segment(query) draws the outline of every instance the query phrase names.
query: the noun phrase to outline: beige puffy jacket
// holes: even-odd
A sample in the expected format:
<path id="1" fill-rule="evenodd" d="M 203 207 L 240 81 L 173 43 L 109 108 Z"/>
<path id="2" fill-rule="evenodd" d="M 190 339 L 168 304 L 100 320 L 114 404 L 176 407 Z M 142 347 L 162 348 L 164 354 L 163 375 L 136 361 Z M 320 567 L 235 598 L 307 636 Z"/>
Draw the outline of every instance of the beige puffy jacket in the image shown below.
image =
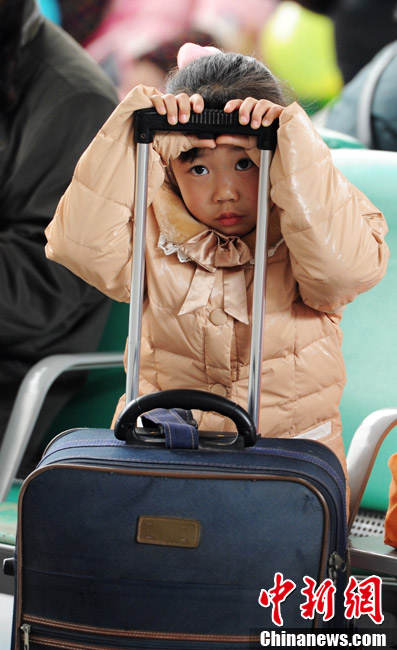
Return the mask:
<path id="1" fill-rule="evenodd" d="M 383 215 L 333 166 L 329 151 L 304 112 L 295 102 L 282 111 L 278 133 L 278 145 L 271 164 L 271 221 L 270 225 L 260 431 L 263 436 L 283 437 L 304 436 L 319 440 L 333 449 L 345 467 L 340 417 L 338 407 L 345 382 L 345 372 L 341 349 L 342 334 L 339 325 L 344 305 L 376 284 L 385 273 L 388 253 L 384 238 L 387 228 Z M 246 406 L 247 396 L 254 245 L 255 233 L 240 238 L 221 237 L 194 219 L 164 181 L 164 163 L 192 146 L 184 135 L 156 136 L 150 155 L 146 265 L 146 296 L 144 305 L 140 392 L 146 393 L 165 389 L 187 387 L 218 393 Z M 152 105 L 149 96 L 154 90 L 140 86 L 134 89 L 116 109 L 81 158 L 72 180 L 47 231 L 47 257 L 60 263 L 114 299 L 127 302 L 130 298 L 130 274 L 134 200 L 133 189 L 134 149 L 131 130 L 133 111 Z M 201 414 L 200 427 L 207 429 L 228 429 L 233 423 L 213 413 Z M 256 149 L 247 152 L 255 162 L 259 156 Z"/>

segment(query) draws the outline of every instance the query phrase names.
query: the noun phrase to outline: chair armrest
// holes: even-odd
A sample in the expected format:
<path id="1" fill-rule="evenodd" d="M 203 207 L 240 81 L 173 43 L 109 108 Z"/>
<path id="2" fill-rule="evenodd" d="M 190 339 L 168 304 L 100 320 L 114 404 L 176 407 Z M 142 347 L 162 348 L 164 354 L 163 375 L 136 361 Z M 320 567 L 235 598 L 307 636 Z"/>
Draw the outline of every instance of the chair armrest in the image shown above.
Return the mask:
<path id="1" fill-rule="evenodd" d="M 46 357 L 33 366 L 26 375 L 20 386 L 8 421 L 0 451 L 0 501 L 5 500 L 26 448 L 43 404 L 50 388 L 57 378 L 65 372 L 71 371 L 123 366 L 123 353 L 105 352 L 95 352 L 91 353 L 81 353 L 54 355 Z"/>
<path id="2" fill-rule="evenodd" d="M 350 558 L 351 566 L 372 574 L 385 574 L 397 577 L 397 550 L 385 544 L 382 536 L 378 535 L 364 537 L 355 537 L 353 536 L 349 538 L 350 546 Z"/>
<path id="3" fill-rule="evenodd" d="M 383 441 L 388 434 L 397 424 L 397 408 L 391 408 L 378 410 L 366 417 L 356 431 L 351 441 L 347 455 L 347 466 L 349 479 L 350 493 L 350 513 L 348 529 L 350 531 L 358 510 L 373 466 L 379 449 Z"/>

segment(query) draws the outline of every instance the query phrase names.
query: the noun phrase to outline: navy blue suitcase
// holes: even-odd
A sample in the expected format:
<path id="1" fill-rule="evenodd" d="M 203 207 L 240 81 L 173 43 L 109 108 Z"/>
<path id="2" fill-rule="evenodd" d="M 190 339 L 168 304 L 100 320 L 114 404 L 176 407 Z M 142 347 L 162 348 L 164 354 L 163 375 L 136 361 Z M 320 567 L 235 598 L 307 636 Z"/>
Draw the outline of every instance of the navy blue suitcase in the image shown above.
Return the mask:
<path id="1" fill-rule="evenodd" d="M 248 411 L 218 395 L 189 390 L 169 391 L 138 397 L 140 326 L 144 265 L 147 153 L 153 130 L 145 121 L 147 115 L 165 130 L 162 116 L 143 110 L 141 123 L 136 115 L 137 169 L 145 178 L 136 188 L 136 212 L 132 276 L 134 302 L 131 306 L 127 376 L 127 405 L 113 431 L 106 429 L 77 429 L 61 433 L 48 447 L 39 466 L 24 482 L 20 495 L 15 569 L 16 593 L 12 649 L 62 648 L 66 650 L 131 649 L 188 650 L 200 649 L 223 650 L 261 647 L 261 634 L 268 631 L 344 628 L 344 590 L 346 586 L 347 550 L 345 476 L 338 460 L 328 448 L 311 440 L 257 439 L 256 432 L 260 402 L 260 374 L 265 298 L 267 217 L 258 215 Z M 210 432 L 198 432 L 189 409 L 216 411 L 234 420 L 238 434 L 236 440 Z M 203 124 L 177 125 L 174 129 L 222 132 L 228 129 L 223 120 L 234 120 L 231 131 L 251 131 L 235 123 L 235 115 L 212 110 L 196 117 Z M 258 206 L 266 206 L 269 152 L 274 146 L 274 131 L 263 128 Z"/>
<path id="2" fill-rule="evenodd" d="M 307 440 L 260 439 L 253 447 L 178 448 L 191 442 L 178 433 L 177 448 L 165 448 L 158 437 L 148 443 L 149 435 L 131 442 L 119 441 L 110 430 L 75 429 L 61 434 L 50 444 L 38 468 L 24 483 L 20 497 L 16 587 L 17 599 L 15 629 L 18 649 L 25 639 L 31 650 L 42 648 L 103 648 L 219 649 L 260 647 L 260 634 L 265 630 L 344 628 L 343 593 L 346 583 L 346 533 L 345 480 L 338 459 L 322 444 Z M 315 610 L 312 618 L 302 618 L 304 576 L 314 579 L 319 587 L 327 578 L 336 588 L 334 616 L 328 622 Z M 276 611 L 271 601 L 266 608 L 259 604 L 260 591 L 274 588 L 276 572 L 297 586 L 279 606 L 282 627 L 275 620 Z"/>

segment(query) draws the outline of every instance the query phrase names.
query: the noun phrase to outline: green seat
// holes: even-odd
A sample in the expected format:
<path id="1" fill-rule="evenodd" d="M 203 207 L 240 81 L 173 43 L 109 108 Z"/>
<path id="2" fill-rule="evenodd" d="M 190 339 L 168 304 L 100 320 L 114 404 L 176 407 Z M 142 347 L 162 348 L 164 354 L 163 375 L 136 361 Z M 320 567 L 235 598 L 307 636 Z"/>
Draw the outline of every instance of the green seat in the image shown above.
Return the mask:
<path id="1" fill-rule="evenodd" d="M 15 531 L 17 516 L 17 505 L 19 492 L 21 484 L 20 482 L 15 482 L 10 489 L 7 499 L 5 502 L 0 503 L 0 545 L 15 545 Z"/>
<path id="2" fill-rule="evenodd" d="M 346 134 L 330 129 L 323 127 L 317 129 L 321 136 L 326 143 L 331 149 L 348 148 L 361 149 L 366 148 L 362 142 L 356 138 Z"/>
<path id="3" fill-rule="evenodd" d="M 115 368 L 97 369 L 89 373 L 84 384 L 77 394 L 72 398 L 55 419 L 47 432 L 46 441 L 50 440 L 60 432 L 74 427 L 92 427 L 105 428 L 109 427 L 117 404 L 120 397 L 125 391 L 126 377 L 124 367 Z M 112 302 L 110 313 L 105 329 L 98 348 L 98 352 L 123 352 L 128 332 L 128 319 L 129 305 L 125 303 Z"/>
<path id="4" fill-rule="evenodd" d="M 396 213 L 397 199 L 397 153 L 393 152 L 353 149 L 334 149 L 332 153 L 334 162 L 350 181 L 365 193 L 369 198 L 385 215 L 389 229 L 387 241 L 391 253 L 386 275 L 380 283 L 371 290 L 357 297 L 352 304 L 346 307 L 342 320 L 342 329 L 344 334 L 343 351 L 346 365 L 347 381 L 341 404 L 341 412 L 345 445 L 347 450 L 354 433 L 364 418 L 376 410 L 397 406 L 397 374 L 396 343 L 394 318 L 397 314 L 397 217 Z M 385 510 L 388 502 L 388 492 L 391 476 L 387 464 L 388 459 L 397 449 L 396 432 L 392 432 L 382 444 L 363 497 L 362 507 Z"/>

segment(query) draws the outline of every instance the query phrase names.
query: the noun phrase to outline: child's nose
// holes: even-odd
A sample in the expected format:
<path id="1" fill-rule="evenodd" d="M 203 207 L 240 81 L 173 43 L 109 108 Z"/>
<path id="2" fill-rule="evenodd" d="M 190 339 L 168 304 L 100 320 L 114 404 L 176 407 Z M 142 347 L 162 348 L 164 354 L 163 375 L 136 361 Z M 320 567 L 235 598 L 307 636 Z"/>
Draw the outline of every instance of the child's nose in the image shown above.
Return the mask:
<path id="1" fill-rule="evenodd" d="M 218 203 L 230 201 L 236 201 L 238 197 L 238 192 L 234 183 L 225 175 L 221 175 L 217 180 L 214 190 L 214 201 Z"/>

